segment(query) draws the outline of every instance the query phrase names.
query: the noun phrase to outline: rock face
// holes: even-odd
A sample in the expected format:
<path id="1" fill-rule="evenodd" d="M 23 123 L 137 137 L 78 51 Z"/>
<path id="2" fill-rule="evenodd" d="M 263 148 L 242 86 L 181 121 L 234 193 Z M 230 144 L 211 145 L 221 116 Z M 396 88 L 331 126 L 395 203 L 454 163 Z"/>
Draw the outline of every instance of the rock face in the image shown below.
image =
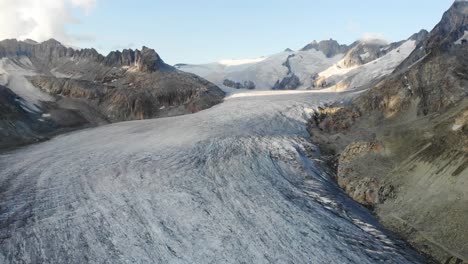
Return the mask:
<path id="1" fill-rule="evenodd" d="M 275 90 L 294 90 L 298 88 L 301 84 L 300 79 L 294 74 L 292 74 L 287 76 L 280 81 L 278 80 L 275 84 L 272 89 Z"/>
<path id="2" fill-rule="evenodd" d="M 30 127 L 38 126 L 41 123 L 34 118 L 28 118 L 28 112 L 22 108 L 18 96 L 9 89 L 3 86 L 0 86 L 0 111 L 1 115 L 0 126 L 0 146 L 4 147 L 9 146 L 9 141 L 14 141 L 20 144 L 24 144 L 35 139 L 35 134 Z M 29 126 L 25 125 L 29 122 Z"/>
<path id="3" fill-rule="evenodd" d="M 331 39 L 329 40 L 324 40 L 319 42 L 315 41 L 307 45 L 303 48 L 300 50 L 305 51 L 313 49 L 314 49 L 318 51 L 322 51 L 328 58 L 333 57 L 338 54 L 342 54 L 347 52 L 350 48 L 349 46 L 345 45 L 341 45 L 335 40 Z"/>
<path id="4" fill-rule="evenodd" d="M 223 86 L 224 85 L 231 88 L 240 89 L 247 89 L 251 90 L 255 89 L 256 86 L 254 82 L 250 81 L 244 81 L 243 83 L 237 82 L 227 79 L 226 78 L 223 82 Z"/>
<path id="5" fill-rule="evenodd" d="M 29 41 L 5 40 L 0 42 L 0 83 L 11 88 L 10 92 L 24 102 L 20 107 L 28 105 L 32 108 L 22 112 L 21 124 L 33 132 L 15 135 L 14 131 L 26 131 L 22 129 L 7 129 L 5 124 L 1 127 L 8 131 L 6 142 L 16 142 L 8 137 L 36 135 L 29 140 L 34 141 L 39 137 L 43 137 L 45 132 L 50 133 L 67 128 L 99 125 L 104 123 L 178 115 L 196 112 L 210 107 L 222 101 L 224 94 L 217 86 L 195 75 L 179 71 L 165 63 L 154 50 L 144 47 L 140 50 L 127 50 L 111 52 L 106 58 L 93 49 L 76 50 L 64 46 L 56 40 L 50 40 L 40 43 Z M 42 94 L 48 94 L 50 98 L 45 102 L 43 96 L 29 98 L 31 94 Z M 2 120 L 12 120 L 2 112 Z M 35 125 L 40 118 L 42 126 Z M 76 120 L 66 125 L 67 120 Z M 35 121 L 31 121 L 31 112 Z"/>
<path id="6" fill-rule="evenodd" d="M 296 57 L 295 53 L 290 55 L 288 56 L 286 60 L 282 65 L 287 68 L 287 75 L 282 79 L 277 81 L 272 88 L 272 90 L 294 90 L 301 86 L 302 84 L 300 78 L 294 73 L 293 72 L 291 64 L 291 59 Z"/>
<path id="7" fill-rule="evenodd" d="M 393 197 L 394 186 L 390 185 L 382 185 L 379 175 L 386 172 L 390 165 L 384 154 L 384 147 L 381 143 L 373 141 L 374 142 L 354 142 L 348 145 L 340 155 L 338 161 L 338 165 L 336 178 L 339 185 L 342 188 L 355 200 L 360 203 L 367 206 L 373 206 L 377 204 L 385 202 L 389 197 Z M 369 173 L 369 168 L 373 169 L 373 173 Z M 377 162 L 380 166 L 374 166 Z"/>
<path id="8" fill-rule="evenodd" d="M 424 31 L 414 35 L 415 40 L 424 39 L 407 59 L 389 76 L 351 102 L 321 109 L 311 121 L 309 130 L 314 140 L 328 152 L 338 154 L 334 159 L 337 170 L 336 178 L 339 184 L 353 198 L 363 204 L 373 208 L 385 225 L 404 236 L 415 246 L 442 263 L 468 263 L 468 246 L 465 241 L 468 235 L 466 198 L 468 194 L 468 126 L 467 122 L 468 108 L 468 47 L 459 42 L 468 26 L 468 1 L 456 2 L 444 15 L 441 22 L 427 35 Z"/>
<path id="9" fill-rule="evenodd" d="M 356 42 L 353 46 L 347 53 L 342 62 L 342 67 L 348 68 L 356 66 L 365 64 L 379 58 L 384 55 L 391 50 L 391 46 L 390 46 L 384 41 L 376 39 L 377 40 L 360 41 Z"/>
<path id="10" fill-rule="evenodd" d="M 92 124 L 78 112 L 68 109 L 62 109 L 50 104 L 44 105 L 49 112 L 45 114 L 40 113 L 34 105 L 31 105 L 8 88 L 0 85 L 0 149 L 13 147 L 45 140 L 47 137 L 59 132 L 64 132 L 75 129 L 79 127 L 84 127 Z"/>
<path id="11" fill-rule="evenodd" d="M 111 52 L 108 56 L 103 59 L 103 63 L 108 66 L 114 67 L 131 66 L 135 65 L 138 70 L 144 72 L 154 72 L 163 68 L 168 68 L 168 65 L 166 65 L 155 51 L 144 46 L 141 51 L 137 50 L 132 50 L 126 49 L 121 52 L 119 51 L 115 51 Z"/>

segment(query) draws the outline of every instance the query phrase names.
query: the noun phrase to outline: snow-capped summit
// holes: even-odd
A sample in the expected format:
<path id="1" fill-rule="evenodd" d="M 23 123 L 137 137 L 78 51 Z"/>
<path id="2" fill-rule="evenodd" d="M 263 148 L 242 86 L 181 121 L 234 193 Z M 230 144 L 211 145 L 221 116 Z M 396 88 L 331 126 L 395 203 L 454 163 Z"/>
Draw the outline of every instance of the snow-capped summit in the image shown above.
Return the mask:
<path id="1" fill-rule="evenodd" d="M 223 60 L 218 62 L 200 65 L 195 65 L 179 64 L 175 66 L 178 69 L 196 74 L 211 81 L 229 92 L 244 88 L 237 84 L 250 83 L 254 84 L 256 90 L 287 89 L 304 89 L 312 87 L 314 76 L 340 60 L 344 54 L 339 54 L 329 57 L 321 51 L 311 48 L 311 49 L 296 51 L 288 50 L 268 56 L 255 59 L 229 60 Z"/>
<path id="2" fill-rule="evenodd" d="M 207 79 L 216 84 L 228 92 L 234 92 L 239 89 L 274 90 L 319 89 L 325 88 L 352 89 L 361 87 L 376 79 L 384 76 L 392 72 L 414 49 L 419 42 L 427 36 L 423 31 L 414 35 L 406 41 L 391 43 L 378 38 L 365 38 L 348 45 L 339 44 L 336 40 L 331 39 L 318 42 L 314 41 L 298 51 L 287 50 L 273 55 L 254 59 L 226 60 L 208 64 L 196 65 L 179 64 L 174 67 L 184 71 L 191 72 Z"/>

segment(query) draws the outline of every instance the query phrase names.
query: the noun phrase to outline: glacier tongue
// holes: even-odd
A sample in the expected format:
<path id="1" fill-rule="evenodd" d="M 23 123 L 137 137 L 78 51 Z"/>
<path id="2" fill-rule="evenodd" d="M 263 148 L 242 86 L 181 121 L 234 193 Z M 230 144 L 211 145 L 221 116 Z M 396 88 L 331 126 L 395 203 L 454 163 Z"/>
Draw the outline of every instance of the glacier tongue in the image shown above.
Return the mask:
<path id="1" fill-rule="evenodd" d="M 385 231 L 368 212 L 345 196 L 328 176 L 317 149 L 309 143 L 305 125 L 311 109 L 323 103 L 341 99 L 350 95 L 322 92 L 288 92 L 250 93 L 227 99 L 224 103 L 196 114 L 169 118 L 119 123 L 59 136 L 47 142 L 3 154 L 0 159 L 0 263 L 291 263 L 424 263 L 423 259 L 403 243 Z"/>

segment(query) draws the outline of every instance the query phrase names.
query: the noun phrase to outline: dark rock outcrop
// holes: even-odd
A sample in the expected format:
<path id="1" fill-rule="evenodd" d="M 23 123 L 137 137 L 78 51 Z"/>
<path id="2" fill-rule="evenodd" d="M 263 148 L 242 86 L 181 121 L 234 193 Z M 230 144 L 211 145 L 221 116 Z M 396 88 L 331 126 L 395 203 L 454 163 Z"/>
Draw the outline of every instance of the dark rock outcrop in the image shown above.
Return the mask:
<path id="1" fill-rule="evenodd" d="M 48 114 L 44 115 L 36 110 L 35 106 L 30 106 L 25 100 L 6 87 L 0 85 L 0 149 L 10 148 L 18 146 L 32 143 L 44 140 L 55 134 L 72 130 L 76 128 L 89 125 L 89 121 L 78 112 L 70 109 L 59 109 L 50 104 L 43 106 L 48 110 Z"/>
<path id="2" fill-rule="evenodd" d="M 39 135 L 52 134 L 65 128 L 76 128 L 104 123 L 178 115 L 196 112 L 210 107 L 222 101 L 224 94 L 217 86 L 195 75 L 179 71 L 165 63 L 154 50 L 144 47 L 140 50 L 127 50 L 111 52 L 108 56 L 104 57 L 93 49 L 85 49 L 77 50 L 66 47 L 59 42 L 53 39 L 40 43 L 10 39 L 0 42 L 0 58 L 4 58 L 8 63 L 29 72 L 26 77 L 33 85 L 55 97 L 55 102 L 33 102 L 39 113 L 31 120 L 29 113 L 23 114 L 21 120 L 32 132 L 28 134 L 33 141 Z M 6 139 L 13 137 L 16 130 L 9 129 L 9 133 Z M 12 121 L 12 117 L 4 115 L 3 120 Z M 51 117 L 45 119 L 41 117 L 42 112 Z M 0 127 L 6 131 L 7 123 L 3 123 Z M 41 119 L 40 126 L 34 125 Z M 75 121 L 66 123 L 66 119 Z M 20 73 L 12 72 L 15 76 Z M 17 132 L 22 135 L 27 134 Z M 7 94 L 3 93 L 0 97 Z"/>
<path id="3" fill-rule="evenodd" d="M 294 74 L 290 74 L 282 79 L 281 81 L 279 80 L 276 82 L 272 89 L 275 90 L 294 90 L 301 86 L 301 82 L 299 78 Z"/>
<path id="4" fill-rule="evenodd" d="M 237 82 L 227 79 L 226 78 L 223 82 L 223 86 L 224 85 L 227 87 L 238 89 L 247 89 L 252 90 L 256 88 L 256 86 L 254 82 L 250 81 L 244 81 L 243 83 Z"/>
<path id="5" fill-rule="evenodd" d="M 349 46 L 345 45 L 341 45 L 335 40 L 332 39 L 328 40 L 324 40 L 319 42 L 315 41 L 307 45 L 303 48 L 300 50 L 305 51 L 313 49 L 323 52 L 328 58 L 333 57 L 338 54 L 343 54 L 347 52 L 350 48 Z"/>
<path id="6" fill-rule="evenodd" d="M 362 65 L 372 61 L 386 54 L 389 50 L 390 46 L 385 42 L 381 40 L 372 40 L 370 41 L 360 41 L 355 44 L 353 48 L 348 51 L 343 60 L 343 66 L 347 68 Z"/>

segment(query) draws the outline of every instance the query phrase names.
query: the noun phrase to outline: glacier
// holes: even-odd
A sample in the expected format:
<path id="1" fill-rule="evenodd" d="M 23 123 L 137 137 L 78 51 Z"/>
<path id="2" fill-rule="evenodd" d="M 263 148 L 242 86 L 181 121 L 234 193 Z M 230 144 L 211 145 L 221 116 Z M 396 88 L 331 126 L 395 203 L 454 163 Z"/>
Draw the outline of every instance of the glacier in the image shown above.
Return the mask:
<path id="1" fill-rule="evenodd" d="M 351 200 L 335 184 L 319 150 L 311 143 L 305 125 L 314 108 L 330 102 L 346 100 L 353 96 L 353 92 L 339 93 L 323 91 L 253 91 L 231 95 L 221 104 L 195 114 L 168 118 L 117 123 L 58 136 L 48 141 L 0 154 L 0 263 L 378 263 L 425 263 L 424 258 L 395 236 L 384 229 L 369 211 Z"/>

